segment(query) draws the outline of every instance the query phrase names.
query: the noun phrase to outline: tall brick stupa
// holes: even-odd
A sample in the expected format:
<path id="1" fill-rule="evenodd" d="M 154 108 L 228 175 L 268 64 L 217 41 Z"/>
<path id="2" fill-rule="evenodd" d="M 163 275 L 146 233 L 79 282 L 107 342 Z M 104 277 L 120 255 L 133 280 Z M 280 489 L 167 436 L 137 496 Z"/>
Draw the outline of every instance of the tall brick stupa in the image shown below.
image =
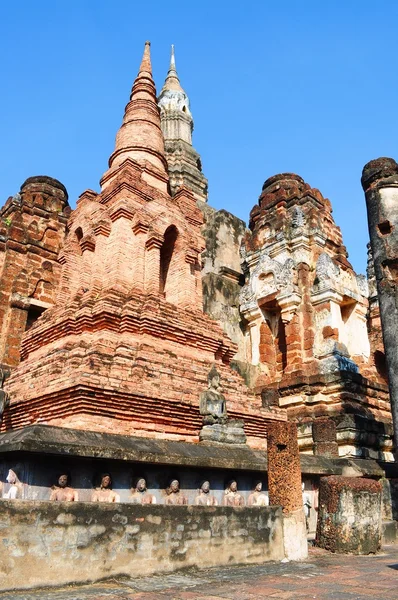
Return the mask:
<path id="1" fill-rule="evenodd" d="M 271 419 L 287 419 L 283 410 L 262 408 L 261 397 L 250 393 L 243 380 L 229 365 L 237 349 L 217 323 L 203 312 L 201 261 L 204 242 L 201 232 L 203 218 L 192 192 L 182 185 L 171 197 L 164 143 L 151 68 L 150 45 L 147 41 L 139 72 L 132 89 L 108 168 L 101 180 L 101 193 L 85 190 L 68 222 L 68 232 L 59 260 L 62 266 L 55 304 L 45 312 L 24 335 L 20 362 L 7 381 L 9 404 L 4 413 L 2 431 L 17 430 L 38 424 L 80 430 L 162 439 L 198 442 L 202 421 L 199 409 L 200 394 L 206 389 L 208 375 L 214 364 L 219 374 L 230 417 L 243 421 L 249 446 L 265 447 L 267 422 Z"/>

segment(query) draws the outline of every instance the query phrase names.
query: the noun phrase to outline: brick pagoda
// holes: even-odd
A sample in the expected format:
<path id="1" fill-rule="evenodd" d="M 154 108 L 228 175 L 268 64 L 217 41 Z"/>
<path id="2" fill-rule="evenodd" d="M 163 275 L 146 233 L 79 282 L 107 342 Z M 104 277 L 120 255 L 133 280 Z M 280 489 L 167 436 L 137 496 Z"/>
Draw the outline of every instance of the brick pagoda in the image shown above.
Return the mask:
<path id="1" fill-rule="evenodd" d="M 150 45 L 146 43 L 141 66 L 124 113 L 123 123 L 117 134 L 115 149 L 109 160 L 109 168 L 101 179 L 101 193 L 88 190 L 81 195 L 68 223 L 68 231 L 59 260 L 62 267 L 54 306 L 46 311 L 24 335 L 21 348 L 21 362 L 7 381 L 10 403 L 3 416 L 2 431 L 13 430 L 36 424 L 92 431 L 197 442 L 202 422 L 199 412 L 199 395 L 206 387 L 208 373 L 214 363 L 218 369 L 230 417 L 243 420 L 248 443 L 255 447 L 265 447 L 267 420 L 286 418 L 284 410 L 263 408 L 260 396 L 249 392 L 242 379 L 229 365 L 237 349 L 217 323 L 203 312 L 201 272 L 201 256 L 204 246 L 201 230 L 203 219 L 192 192 L 182 187 L 171 197 L 162 133 L 150 60 Z"/>

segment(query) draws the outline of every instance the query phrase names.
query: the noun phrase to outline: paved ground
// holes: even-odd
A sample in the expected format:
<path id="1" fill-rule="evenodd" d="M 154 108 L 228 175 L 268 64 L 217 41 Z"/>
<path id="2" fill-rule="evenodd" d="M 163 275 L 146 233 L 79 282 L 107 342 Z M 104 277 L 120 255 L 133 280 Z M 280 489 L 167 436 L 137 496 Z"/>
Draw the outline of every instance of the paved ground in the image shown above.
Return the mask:
<path id="1" fill-rule="evenodd" d="M 0 593 L 0 600 L 163 600 L 256 600 L 260 599 L 287 600 L 398 600 L 398 546 L 386 546 L 381 553 L 375 556 L 361 557 L 329 554 L 318 549 L 311 548 L 308 560 L 300 563 L 268 563 L 264 565 L 220 568 L 186 572 L 177 574 L 134 579 L 114 580 L 86 586 L 70 587 L 54 590 L 39 590 L 35 592 L 24 592 Z"/>

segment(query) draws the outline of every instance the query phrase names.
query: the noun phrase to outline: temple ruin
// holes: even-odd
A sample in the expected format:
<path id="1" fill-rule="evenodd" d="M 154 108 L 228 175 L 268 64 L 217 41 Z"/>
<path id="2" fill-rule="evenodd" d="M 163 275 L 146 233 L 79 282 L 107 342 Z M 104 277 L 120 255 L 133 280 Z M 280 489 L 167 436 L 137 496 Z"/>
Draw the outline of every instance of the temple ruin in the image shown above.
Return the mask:
<path id="1" fill-rule="evenodd" d="M 136 572 L 154 572 L 198 564 L 186 549 L 192 544 L 203 565 L 304 557 L 307 535 L 315 532 L 320 476 L 363 476 L 388 481 L 396 475 L 393 460 L 393 426 L 377 289 L 379 263 L 369 250 L 367 278 L 354 272 L 328 199 L 295 173 L 283 173 L 267 178 L 250 216 L 249 226 L 226 210 L 216 210 L 208 204 L 208 184 L 199 154 L 192 145 L 193 118 L 188 98 L 177 73 L 173 47 L 167 78 L 157 98 L 148 41 L 99 191 L 84 190 L 72 211 L 64 185 L 48 176 L 30 176 L 0 210 L 0 428 L 1 494 L 8 528 L 19 532 L 24 521 L 30 531 L 49 515 L 51 538 L 67 534 L 58 532 L 54 503 L 62 505 L 62 523 L 87 525 L 91 509 L 98 524 L 114 539 L 113 522 L 123 523 L 118 543 L 123 546 L 120 569 L 110 559 L 103 540 L 99 551 L 110 575 L 118 575 L 128 563 L 130 504 L 135 505 L 141 551 L 137 551 Z M 68 555 L 68 570 L 56 563 L 58 582 L 83 581 L 87 574 L 81 565 L 97 533 L 90 528 L 82 556 Z M 170 504 L 182 520 L 189 509 L 189 523 L 171 559 L 161 541 L 161 531 L 173 532 Z M 223 539 L 237 536 L 229 554 L 220 541 L 219 554 L 212 553 L 211 533 L 193 542 L 196 528 L 212 531 L 221 526 Z M 32 570 L 44 572 L 26 585 L 51 585 L 39 546 L 31 544 Z M 159 549 L 159 561 L 146 562 L 141 546 L 150 542 Z M 7 555 L 1 568 L 6 572 L 22 568 L 22 558 Z M 306 519 L 302 509 L 302 485 L 308 496 Z M 258 518 L 267 534 L 257 541 Z M 229 516 L 223 525 L 215 525 L 217 514 Z M 19 498 L 30 502 L 29 506 L 12 502 Z M 93 577 L 101 577 L 101 569 L 94 566 Z M 195 505 L 204 510 L 203 519 L 194 510 Z M 148 523 L 157 523 L 161 529 L 155 532 Z M 84 503 L 81 514 L 75 502 Z"/>

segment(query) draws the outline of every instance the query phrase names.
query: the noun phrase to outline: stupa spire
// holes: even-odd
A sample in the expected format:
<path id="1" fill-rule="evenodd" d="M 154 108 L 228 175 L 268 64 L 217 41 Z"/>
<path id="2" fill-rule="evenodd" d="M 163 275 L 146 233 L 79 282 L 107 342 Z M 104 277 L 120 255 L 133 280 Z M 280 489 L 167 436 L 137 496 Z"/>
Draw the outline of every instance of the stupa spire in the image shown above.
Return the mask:
<path id="1" fill-rule="evenodd" d="M 144 51 L 137 79 L 139 78 L 141 74 L 145 73 L 145 72 L 150 74 L 152 77 L 152 70 L 150 52 L 150 41 L 145 41 Z"/>
<path id="2" fill-rule="evenodd" d="M 169 171 L 171 195 L 176 193 L 181 186 L 185 186 L 192 191 L 197 199 L 207 202 L 207 181 L 201 170 L 201 158 L 192 146 L 192 133 L 194 125 L 188 96 L 182 87 L 176 70 L 174 46 L 172 44 L 169 69 L 162 89 L 158 98 L 158 105 L 160 109 L 161 122 Z"/>
<path id="3" fill-rule="evenodd" d="M 178 74 L 176 69 L 175 58 L 175 54 L 174 45 L 171 45 L 171 49 L 170 64 L 169 68 L 161 94 L 166 90 L 179 91 L 184 92 L 179 80 Z"/>
<path id="4" fill-rule="evenodd" d="M 152 74 L 150 51 L 150 42 L 146 41 L 139 71 L 132 88 L 129 102 L 126 106 L 122 125 L 119 130 L 116 137 L 115 149 L 109 160 L 109 169 L 102 179 L 101 184 L 104 188 L 112 179 L 112 172 L 125 160 L 129 158 L 156 171 L 164 177 L 167 173 L 167 164 L 164 151 L 164 143 L 161 128 L 159 111 L 156 100 L 156 89 Z"/>

